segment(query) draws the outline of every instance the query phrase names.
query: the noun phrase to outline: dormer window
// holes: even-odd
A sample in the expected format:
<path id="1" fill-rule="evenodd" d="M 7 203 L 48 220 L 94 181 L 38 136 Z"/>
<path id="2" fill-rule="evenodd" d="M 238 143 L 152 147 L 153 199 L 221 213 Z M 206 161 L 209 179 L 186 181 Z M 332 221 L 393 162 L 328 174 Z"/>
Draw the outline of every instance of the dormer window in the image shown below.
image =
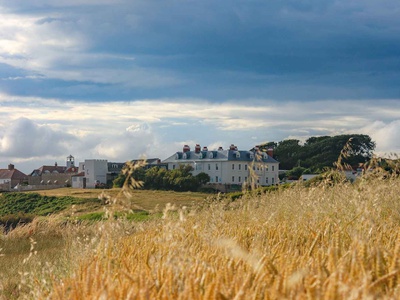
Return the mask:
<path id="1" fill-rule="evenodd" d="M 214 156 L 212 152 L 211 151 L 208 155 L 208 156 L 210 159 L 214 158 Z"/>
<path id="2" fill-rule="evenodd" d="M 240 152 L 236 152 L 236 158 L 239 159 L 240 157 Z"/>
<path id="3" fill-rule="evenodd" d="M 179 159 L 179 155 L 180 154 L 176 153 L 175 158 L 177 161 Z"/>
<path id="4" fill-rule="evenodd" d="M 264 159 L 268 159 L 268 154 L 266 153 L 264 153 L 263 156 Z"/>
<path id="5" fill-rule="evenodd" d="M 250 159 L 254 159 L 254 154 L 252 153 L 250 153 Z"/>
<path id="6" fill-rule="evenodd" d="M 184 153 L 183 155 L 183 159 L 187 159 L 187 153 Z"/>

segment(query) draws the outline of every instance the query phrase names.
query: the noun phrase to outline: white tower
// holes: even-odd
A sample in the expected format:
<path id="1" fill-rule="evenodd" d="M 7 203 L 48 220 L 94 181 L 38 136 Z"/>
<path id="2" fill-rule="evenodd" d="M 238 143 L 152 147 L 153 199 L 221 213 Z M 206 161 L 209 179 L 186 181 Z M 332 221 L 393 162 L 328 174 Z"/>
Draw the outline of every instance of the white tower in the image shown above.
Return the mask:
<path id="1" fill-rule="evenodd" d="M 71 155 L 70 154 L 67 158 L 66 163 L 67 168 L 75 167 L 74 162 L 74 157 Z"/>

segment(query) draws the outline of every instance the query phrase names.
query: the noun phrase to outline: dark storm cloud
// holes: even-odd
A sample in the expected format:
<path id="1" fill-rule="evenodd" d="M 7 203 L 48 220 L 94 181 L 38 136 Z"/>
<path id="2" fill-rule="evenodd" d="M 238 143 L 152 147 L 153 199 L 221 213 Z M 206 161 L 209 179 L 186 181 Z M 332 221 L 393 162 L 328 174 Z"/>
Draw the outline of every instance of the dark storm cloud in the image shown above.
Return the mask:
<path id="1" fill-rule="evenodd" d="M 39 30 L 56 31 L 60 40 L 79 38 L 76 44 L 63 54 L 62 47 L 55 49 L 64 55 L 54 58 L 43 70 L 32 67 L 26 71 L 44 73 L 48 79 L 42 79 L 39 90 L 32 89 L 28 79 L 17 86 L 10 83 L 6 89 L 13 93 L 68 98 L 102 100 L 191 96 L 219 100 L 247 97 L 261 97 L 296 100 L 331 99 L 399 98 L 400 76 L 400 12 L 396 0 L 382 1 L 284 1 L 105 1 L 43 1 L 17 1 L 2 7 L 7 14 L 36 17 L 34 24 Z M 49 42 L 43 42 L 38 49 L 49 49 Z M 59 93 L 66 84 L 72 88 Z M 35 52 L 33 58 L 43 59 Z M 24 67 L 18 66 L 17 73 Z"/>

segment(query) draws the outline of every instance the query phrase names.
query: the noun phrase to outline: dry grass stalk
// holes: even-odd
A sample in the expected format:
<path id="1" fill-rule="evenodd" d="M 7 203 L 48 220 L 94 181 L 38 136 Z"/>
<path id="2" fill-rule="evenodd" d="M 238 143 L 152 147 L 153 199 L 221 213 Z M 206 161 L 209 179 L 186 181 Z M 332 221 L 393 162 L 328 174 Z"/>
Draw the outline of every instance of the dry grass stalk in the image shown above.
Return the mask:
<path id="1" fill-rule="evenodd" d="M 97 227 L 82 228 L 89 234 L 85 238 L 89 247 L 85 247 L 83 242 L 77 244 L 74 235 L 78 235 L 79 227 L 64 227 L 62 233 L 68 248 L 67 254 L 79 258 L 56 276 L 45 276 L 29 271 L 20 290 L 20 297 L 43 299 L 312 299 L 400 299 L 399 273 L 400 245 L 399 239 L 400 179 L 392 176 L 385 178 L 365 179 L 351 184 L 343 182 L 308 188 L 298 185 L 286 190 L 259 196 L 248 196 L 231 203 L 220 199 L 196 209 L 168 206 L 164 212 L 164 218 L 140 224 L 117 220 L 98 223 Z M 36 229 L 33 239 L 37 242 L 34 249 L 39 253 L 28 261 L 33 265 L 32 259 L 40 255 L 40 238 Z M 27 229 L 21 229 L 21 238 L 26 238 Z M 23 287 L 29 286 L 30 292 Z"/>

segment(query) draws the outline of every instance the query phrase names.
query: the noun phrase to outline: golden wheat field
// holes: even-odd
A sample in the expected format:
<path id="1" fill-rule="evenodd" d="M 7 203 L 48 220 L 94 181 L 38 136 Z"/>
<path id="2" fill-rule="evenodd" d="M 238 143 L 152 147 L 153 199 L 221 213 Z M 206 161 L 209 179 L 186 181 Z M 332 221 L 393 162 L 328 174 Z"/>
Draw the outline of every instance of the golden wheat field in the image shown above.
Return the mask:
<path id="1" fill-rule="evenodd" d="M 298 185 L 261 195 L 247 195 L 233 202 L 219 196 L 205 200 L 202 205 L 191 207 L 165 207 L 162 218 L 141 222 L 114 220 L 83 224 L 60 224 L 56 219 L 36 220 L 28 226 L 18 228 L 1 238 L 4 256 L 0 257 L 2 268 L 0 274 L 2 299 L 400 299 L 400 180 L 396 177 L 383 179 L 379 176 L 371 176 L 352 183 L 322 184 L 310 187 Z"/>

